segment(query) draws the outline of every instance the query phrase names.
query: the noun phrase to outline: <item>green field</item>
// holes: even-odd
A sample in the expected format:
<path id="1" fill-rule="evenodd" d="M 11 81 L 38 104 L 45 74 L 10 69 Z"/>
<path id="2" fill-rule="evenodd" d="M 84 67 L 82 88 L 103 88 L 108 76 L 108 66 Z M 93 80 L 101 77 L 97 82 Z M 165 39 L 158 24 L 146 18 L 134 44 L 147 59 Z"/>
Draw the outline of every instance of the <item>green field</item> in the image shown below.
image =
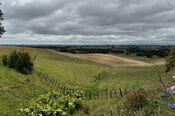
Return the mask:
<path id="1" fill-rule="evenodd" d="M 43 49 L 27 48 L 24 49 L 34 56 L 38 56 L 34 62 L 35 64 L 35 72 L 31 75 L 25 75 L 21 74 L 14 70 L 4 67 L 0 64 L 0 107 L 0 115 L 5 116 L 13 116 L 15 113 L 15 116 L 21 115 L 17 110 L 17 109 L 28 105 L 29 101 L 44 93 L 48 91 L 52 91 L 53 88 L 42 82 L 38 77 L 37 73 L 40 72 L 48 74 L 53 78 L 59 81 L 65 85 L 72 88 L 94 89 L 97 90 L 105 88 L 120 88 L 124 89 L 125 88 L 130 90 L 140 88 L 138 87 L 147 88 L 151 88 L 155 86 L 155 85 L 159 83 L 158 78 L 157 72 L 155 71 L 155 67 L 126 67 L 128 66 L 122 67 L 112 67 L 102 64 L 92 62 L 78 59 L 60 55 L 53 53 Z M 114 107 L 122 102 L 121 100 L 115 99 L 110 100 L 106 99 L 107 100 L 95 100 L 87 101 L 87 105 L 88 104 L 92 113 L 91 116 L 99 115 L 100 111 L 107 112 L 107 108 Z M 22 48 L 16 47 L 8 47 L 2 46 L 0 49 L 0 56 L 7 54 L 14 50 L 18 50 Z M 175 73 L 164 73 L 164 66 L 158 66 L 160 73 L 163 77 L 164 80 L 171 77 Z M 100 80 L 95 81 L 98 75 L 103 72 Z M 143 62 L 145 58 L 134 58 Z M 79 116 L 83 115 L 81 112 L 76 114 L 74 114 Z M 145 60 L 148 61 L 148 59 Z"/>

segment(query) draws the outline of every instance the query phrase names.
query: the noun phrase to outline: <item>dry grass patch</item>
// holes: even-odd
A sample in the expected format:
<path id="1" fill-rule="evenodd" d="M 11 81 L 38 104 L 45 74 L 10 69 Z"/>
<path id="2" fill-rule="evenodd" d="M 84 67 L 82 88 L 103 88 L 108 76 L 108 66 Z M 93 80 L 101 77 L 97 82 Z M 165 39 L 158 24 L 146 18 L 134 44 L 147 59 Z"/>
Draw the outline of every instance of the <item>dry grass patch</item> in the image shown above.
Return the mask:
<path id="1" fill-rule="evenodd" d="M 66 53 L 60 52 L 53 50 L 48 49 L 48 51 L 49 51 L 53 52 L 57 54 L 71 57 L 81 59 L 90 61 L 99 63 L 104 64 L 115 67 L 118 66 L 152 66 L 152 64 L 145 62 L 131 59 L 117 56 L 108 54 L 78 54 Z M 158 65 L 164 65 L 165 63 L 165 61 L 164 60 L 161 60 L 154 62 Z"/>

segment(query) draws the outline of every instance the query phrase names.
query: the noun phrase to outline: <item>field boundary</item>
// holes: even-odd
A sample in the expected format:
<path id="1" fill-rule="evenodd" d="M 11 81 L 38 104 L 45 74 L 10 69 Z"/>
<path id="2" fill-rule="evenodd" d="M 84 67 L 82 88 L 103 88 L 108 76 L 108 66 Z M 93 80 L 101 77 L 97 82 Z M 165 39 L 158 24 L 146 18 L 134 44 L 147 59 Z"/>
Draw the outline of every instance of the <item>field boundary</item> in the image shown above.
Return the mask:
<path id="1" fill-rule="evenodd" d="M 41 80 L 49 85 L 54 88 L 54 89 L 59 91 L 63 93 L 63 94 L 67 94 L 71 95 L 76 91 L 82 91 L 84 93 L 84 97 L 87 99 L 93 100 L 94 99 L 120 99 L 124 97 L 129 93 L 127 89 L 115 88 L 107 88 L 96 90 L 85 89 L 79 88 L 75 88 L 69 87 L 63 84 L 59 81 L 53 78 L 47 74 L 45 73 L 40 73 L 42 72 L 38 73 L 37 73 L 40 79 Z"/>
<path id="2" fill-rule="evenodd" d="M 76 91 L 82 91 L 84 94 L 84 98 L 91 100 L 98 99 L 121 99 L 127 96 L 131 91 L 132 90 L 117 88 L 106 88 L 97 90 L 93 90 L 80 88 L 73 88 L 63 84 L 58 80 L 55 79 L 48 74 L 39 72 L 40 73 L 37 73 L 41 81 L 42 81 L 54 88 L 54 89 L 59 91 L 63 93 L 63 94 L 67 94 L 71 95 Z M 162 85 L 163 84 L 159 84 L 156 88 L 153 89 L 155 90 L 148 90 L 151 91 L 161 91 L 165 89 Z M 173 81 L 168 81 L 170 82 L 166 82 L 165 85 L 168 86 L 173 84 Z"/>

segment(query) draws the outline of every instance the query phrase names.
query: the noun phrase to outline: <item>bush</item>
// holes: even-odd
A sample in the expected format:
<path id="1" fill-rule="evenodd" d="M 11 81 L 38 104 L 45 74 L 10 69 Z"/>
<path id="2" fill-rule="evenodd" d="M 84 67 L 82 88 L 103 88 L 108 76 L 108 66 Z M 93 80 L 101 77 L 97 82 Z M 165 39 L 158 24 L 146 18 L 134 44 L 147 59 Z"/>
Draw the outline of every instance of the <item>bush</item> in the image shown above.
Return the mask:
<path id="1" fill-rule="evenodd" d="M 143 89 L 138 89 L 138 90 L 131 92 L 127 97 L 127 104 L 129 109 L 135 110 L 139 110 L 143 108 L 143 107 L 149 103 L 148 100 L 146 91 Z"/>
<path id="2" fill-rule="evenodd" d="M 33 100 L 30 104 L 28 108 L 21 109 L 19 110 L 25 114 L 25 115 L 40 116 L 60 116 L 72 114 L 78 111 L 82 108 L 83 108 L 84 101 L 82 99 L 82 94 L 77 92 L 71 97 L 68 95 L 66 96 L 58 92 L 51 92 L 45 95 L 41 95 L 38 99 Z"/>
<path id="3" fill-rule="evenodd" d="M 20 72 L 24 74 L 28 74 L 32 73 L 34 69 L 33 67 L 34 67 L 31 55 L 27 52 L 20 52 L 15 51 L 11 52 L 9 56 L 3 56 L 1 60 L 3 65 L 6 66 L 11 67 L 9 68 L 13 68 Z"/>
<path id="4" fill-rule="evenodd" d="M 5 66 L 9 65 L 8 64 L 8 57 L 9 56 L 6 55 L 2 56 L 2 64 Z"/>
<path id="5" fill-rule="evenodd" d="M 173 47 L 172 48 L 169 54 L 166 59 L 166 72 L 168 72 L 173 68 L 175 67 L 175 46 Z"/>

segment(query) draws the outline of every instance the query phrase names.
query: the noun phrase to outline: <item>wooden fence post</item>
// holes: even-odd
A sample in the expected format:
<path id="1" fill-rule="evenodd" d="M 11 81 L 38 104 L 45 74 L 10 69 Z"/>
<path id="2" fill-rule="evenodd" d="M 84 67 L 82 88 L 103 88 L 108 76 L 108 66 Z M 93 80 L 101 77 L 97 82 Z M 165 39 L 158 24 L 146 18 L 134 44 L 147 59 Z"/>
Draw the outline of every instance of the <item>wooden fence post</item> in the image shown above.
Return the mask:
<path id="1" fill-rule="evenodd" d="M 53 83 L 54 88 L 56 88 L 57 82 L 54 78 L 54 85 Z"/>
<path id="2" fill-rule="evenodd" d="M 127 89 L 124 89 L 125 96 L 127 96 L 128 92 L 127 94 Z"/>
<path id="3" fill-rule="evenodd" d="M 43 81 L 46 81 L 46 76 L 44 75 L 40 75 L 43 77 Z"/>
<path id="4" fill-rule="evenodd" d="M 90 90 L 89 93 L 90 101 L 92 99 L 92 95 Z"/>
<path id="5" fill-rule="evenodd" d="M 49 78 L 48 79 L 48 75 L 45 75 L 46 79 L 45 82 L 48 82 Z"/>
<path id="6" fill-rule="evenodd" d="M 117 110 L 119 116 L 120 116 L 120 107 L 118 105 Z"/>
<path id="7" fill-rule="evenodd" d="M 120 96 L 123 97 L 123 94 L 121 88 L 119 88 Z"/>
<path id="8" fill-rule="evenodd" d="M 93 98 L 96 99 L 96 95 L 94 90 L 93 94 Z"/>
<path id="9" fill-rule="evenodd" d="M 118 98 L 116 89 L 114 89 L 114 93 L 116 98 Z"/>
<path id="10" fill-rule="evenodd" d="M 110 97 L 112 100 L 112 95 L 113 97 L 112 92 L 110 88 L 109 92 L 110 90 Z"/>
<path id="11" fill-rule="evenodd" d="M 108 87 L 105 91 L 106 97 L 107 100 L 108 98 Z"/>
<path id="12" fill-rule="evenodd" d="M 110 116 L 113 116 L 113 112 L 111 107 L 110 112 Z"/>
<path id="13" fill-rule="evenodd" d="M 98 90 L 97 93 L 98 99 L 100 99 L 100 92 Z"/>

